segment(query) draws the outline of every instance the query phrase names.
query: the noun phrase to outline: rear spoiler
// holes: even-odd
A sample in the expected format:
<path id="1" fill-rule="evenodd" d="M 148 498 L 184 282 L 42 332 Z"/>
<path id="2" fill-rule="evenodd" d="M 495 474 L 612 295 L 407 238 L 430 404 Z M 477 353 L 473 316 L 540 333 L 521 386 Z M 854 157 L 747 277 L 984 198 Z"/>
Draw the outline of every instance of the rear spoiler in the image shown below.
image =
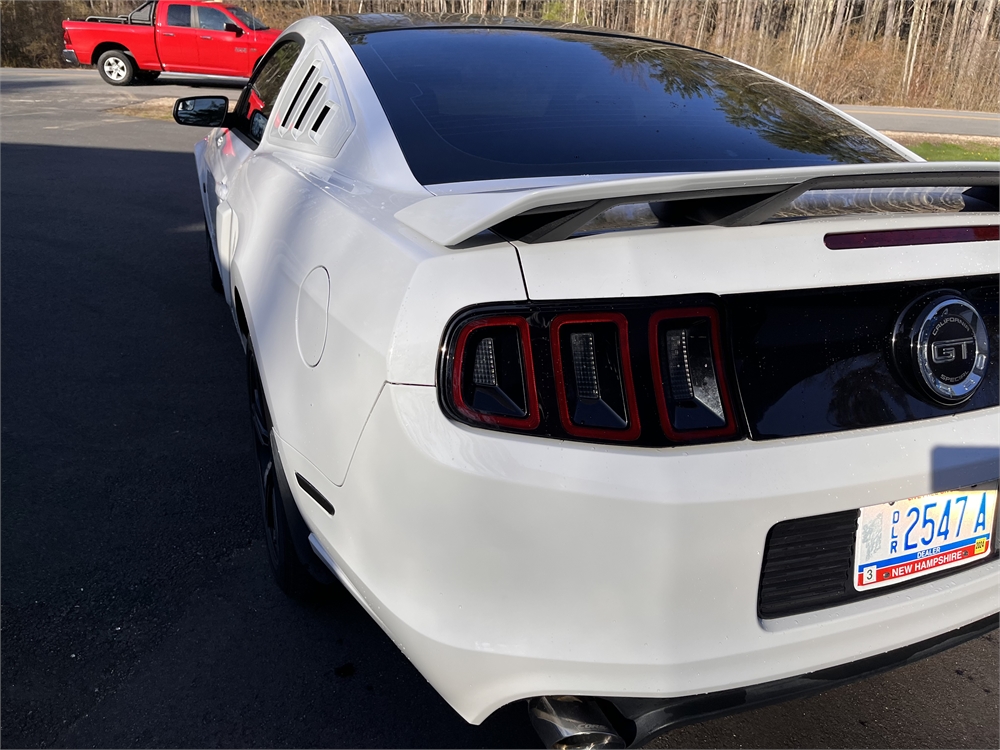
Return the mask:
<path id="1" fill-rule="evenodd" d="M 531 243 L 565 240 L 596 216 L 616 205 L 644 202 L 681 205 L 689 223 L 735 227 L 762 224 L 809 190 L 914 187 L 971 187 L 975 198 L 997 209 L 1000 186 L 1000 162 L 900 162 L 676 174 L 592 182 L 520 190 L 436 196 L 416 202 L 394 214 L 397 220 L 443 246 L 455 246 L 489 228 L 504 238 Z"/>

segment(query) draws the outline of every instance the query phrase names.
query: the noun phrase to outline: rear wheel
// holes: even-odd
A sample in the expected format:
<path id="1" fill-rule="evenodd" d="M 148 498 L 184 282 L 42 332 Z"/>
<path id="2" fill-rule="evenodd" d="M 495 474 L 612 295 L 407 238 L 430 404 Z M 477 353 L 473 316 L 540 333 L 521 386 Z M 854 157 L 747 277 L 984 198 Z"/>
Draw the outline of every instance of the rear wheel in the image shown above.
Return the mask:
<path id="1" fill-rule="evenodd" d="M 288 518 L 286 514 L 282 483 L 275 458 L 271 429 L 272 425 L 256 361 L 252 347 L 248 346 L 247 358 L 248 366 L 248 384 L 251 418 L 261 497 L 265 537 L 269 563 L 276 582 L 285 593 L 297 599 L 313 595 L 318 590 L 318 583 L 296 554 Z"/>
<path id="2" fill-rule="evenodd" d="M 129 85 L 135 79 L 136 69 L 134 60 L 123 50 L 116 49 L 104 52 L 99 58 L 97 67 L 103 79 L 109 84 L 119 86 Z"/>

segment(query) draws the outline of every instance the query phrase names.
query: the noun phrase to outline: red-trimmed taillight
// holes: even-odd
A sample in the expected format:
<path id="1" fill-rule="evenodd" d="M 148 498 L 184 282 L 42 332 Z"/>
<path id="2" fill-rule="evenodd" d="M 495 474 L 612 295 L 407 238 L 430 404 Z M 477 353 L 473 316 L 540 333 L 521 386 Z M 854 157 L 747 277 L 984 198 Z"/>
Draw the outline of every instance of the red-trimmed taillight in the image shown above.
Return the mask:
<path id="1" fill-rule="evenodd" d="M 628 341 L 628 322 L 623 314 L 595 312 L 557 315 L 550 324 L 550 336 L 556 393 L 561 423 L 567 433 L 576 436 L 629 442 L 638 438 L 641 430 L 632 375 Z"/>
<path id="2" fill-rule="evenodd" d="M 745 432 L 733 406 L 737 397 L 733 381 L 728 383 L 720 298 L 708 295 L 624 300 L 573 300 L 485 304 L 459 311 L 444 331 L 437 376 L 439 404 L 449 419 L 477 427 L 546 438 L 657 447 L 741 438 Z"/>
<path id="3" fill-rule="evenodd" d="M 718 313 L 711 306 L 662 310 L 651 315 L 649 323 L 649 347 L 656 400 L 662 429 L 669 439 L 680 443 L 736 435 L 737 428 L 722 361 L 722 349 Z"/>
<path id="4" fill-rule="evenodd" d="M 519 316 L 497 316 L 477 319 L 468 323 L 461 329 L 456 343 L 451 375 L 451 397 L 455 408 L 468 419 L 485 424 L 517 430 L 532 430 L 538 427 L 540 418 L 529 330 L 526 320 Z"/>

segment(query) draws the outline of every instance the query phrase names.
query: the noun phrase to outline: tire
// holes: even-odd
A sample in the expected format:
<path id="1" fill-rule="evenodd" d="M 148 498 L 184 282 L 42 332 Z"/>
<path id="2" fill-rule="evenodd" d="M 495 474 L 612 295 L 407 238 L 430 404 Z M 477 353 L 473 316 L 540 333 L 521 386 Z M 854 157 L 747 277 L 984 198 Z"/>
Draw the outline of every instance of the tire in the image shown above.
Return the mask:
<path id="1" fill-rule="evenodd" d="M 99 58 L 97 67 L 102 77 L 107 83 L 117 86 L 125 86 L 132 83 L 136 74 L 136 68 L 134 60 L 123 50 L 115 49 L 104 52 Z"/>
<path id="2" fill-rule="evenodd" d="M 288 596 L 299 599 L 310 598 L 319 591 L 319 582 L 310 573 L 307 565 L 302 562 L 297 554 L 285 503 L 291 503 L 290 507 L 294 508 L 294 501 L 283 496 L 287 492 L 273 448 L 270 417 L 252 346 L 248 346 L 247 357 L 248 383 L 252 429 L 257 462 L 265 542 L 270 567 L 276 583 Z"/>
<path id="3" fill-rule="evenodd" d="M 205 235 L 210 267 L 210 281 L 212 289 L 218 293 L 223 293 L 223 284 L 213 248 L 210 232 L 206 220 L 205 225 Z"/>

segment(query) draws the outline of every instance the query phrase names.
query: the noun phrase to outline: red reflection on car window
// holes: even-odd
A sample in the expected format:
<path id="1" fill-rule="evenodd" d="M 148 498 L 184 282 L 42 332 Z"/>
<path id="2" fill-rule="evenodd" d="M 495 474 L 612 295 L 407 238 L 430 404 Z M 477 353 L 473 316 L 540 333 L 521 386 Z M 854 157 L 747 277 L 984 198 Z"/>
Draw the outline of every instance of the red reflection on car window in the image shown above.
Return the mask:
<path id="1" fill-rule="evenodd" d="M 266 104 L 259 96 L 255 89 L 251 89 L 249 99 L 249 109 L 248 113 L 249 117 L 252 117 L 253 113 L 257 111 L 264 111 Z"/>

